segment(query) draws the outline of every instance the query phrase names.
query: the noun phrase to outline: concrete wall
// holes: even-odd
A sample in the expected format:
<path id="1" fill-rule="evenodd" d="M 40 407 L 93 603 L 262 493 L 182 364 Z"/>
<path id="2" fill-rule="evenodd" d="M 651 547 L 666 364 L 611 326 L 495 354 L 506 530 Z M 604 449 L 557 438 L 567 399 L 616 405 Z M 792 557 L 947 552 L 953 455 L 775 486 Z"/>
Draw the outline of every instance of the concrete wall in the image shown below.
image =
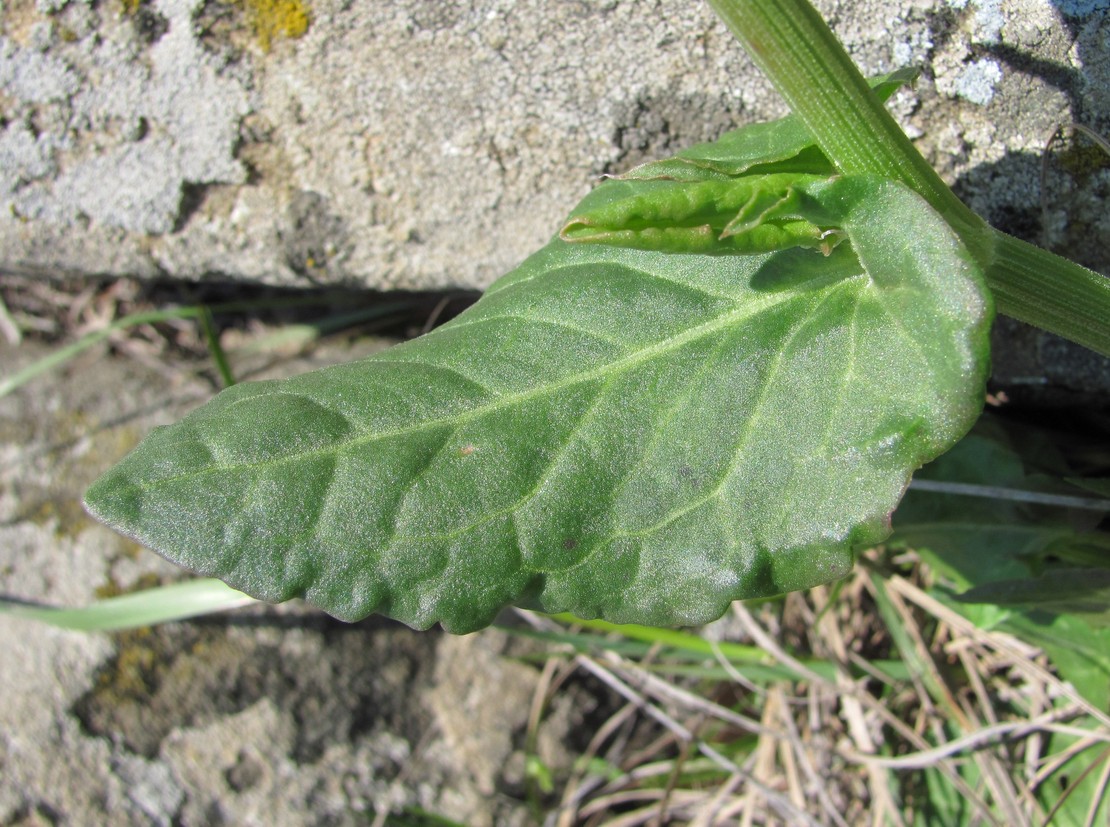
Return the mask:
<path id="1" fill-rule="evenodd" d="M 484 287 L 547 240 L 563 216 L 600 176 L 714 137 L 727 128 L 784 113 L 783 106 L 704 3 L 673 0 L 476 0 L 452 5 L 429 0 L 357 3 L 340 0 L 277 0 L 261 18 L 248 0 L 3 0 L 0 14 L 0 271 L 241 280 L 288 285 L 342 283 L 389 288 Z M 920 84 L 893 104 L 902 121 L 960 193 L 992 221 L 1035 237 L 1040 223 L 1039 158 L 1053 127 L 1074 120 L 1099 129 L 1110 113 L 1109 0 L 899 0 L 892 2 L 824 0 L 818 4 L 868 74 L 913 62 L 926 70 Z M 1093 160 L 1082 175 L 1055 169 L 1048 207 L 1051 238 L 1097 266 L 1106 262 L 1110 233 L 1100 199 L 1110 182 Z"/>

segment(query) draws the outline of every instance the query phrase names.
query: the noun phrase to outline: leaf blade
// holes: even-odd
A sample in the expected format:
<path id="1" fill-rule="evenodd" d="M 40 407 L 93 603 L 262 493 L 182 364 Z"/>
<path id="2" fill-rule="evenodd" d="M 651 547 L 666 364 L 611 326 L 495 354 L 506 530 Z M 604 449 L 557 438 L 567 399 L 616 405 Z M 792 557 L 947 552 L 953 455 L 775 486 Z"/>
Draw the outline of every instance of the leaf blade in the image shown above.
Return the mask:
<path id="1" fill-rule="evenodd" d="M 828 256 L 797 249 L 763 256 L 679 254 L 554 241 L 499 282 L 472 309 L 433 333 L 370 359 L 274 383 L 235 386 L 178 424 L 158 432 L 90 489 L 85 502 L 94 515 L 179 562 L 267 600 L 302 596 L 340 618 L 354 620 L 376 610 L 421 628 L 438 622 L 454 632 L 481 628 L 507 602 L 621 622 L 684 626 L 718 617 L 731 600 L 783 592 L 840 577 L 851 565 L 854 545 L 880 540 L 912 470 L 945 449 L 971 425 L 981 401 L 989 307 L 974 264 L 947 225 L 907 189 L 880 181 L 837 179 L 815 193 L 825 208 L 843 216 L 854 246 Z"/>

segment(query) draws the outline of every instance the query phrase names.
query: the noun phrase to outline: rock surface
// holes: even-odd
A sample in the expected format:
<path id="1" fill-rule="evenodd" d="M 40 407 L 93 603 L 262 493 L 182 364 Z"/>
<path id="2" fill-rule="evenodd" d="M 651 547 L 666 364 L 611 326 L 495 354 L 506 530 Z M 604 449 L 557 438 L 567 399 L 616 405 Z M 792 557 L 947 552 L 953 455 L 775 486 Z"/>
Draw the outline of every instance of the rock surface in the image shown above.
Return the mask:
<path id="1" fill-rule="evenodd" d="M 549 238 L 561 217 L 602 175 L 710 138 L 733 126 L 782 114 L 782 105 L 705 4 L 664 0 L 654 3 L 479 0 L 465 5 L 415 0 L 354 4 L 340 0 L 106 0 L 5 0 L 0 6 L 0 270 L 43 274 L 86 273 L 201 279 L 216 277 L 288 285 L 335 283 L 391 288 L 484 287 Z M 925 152 L 972 205 L 998 225 L 1035 237 L 1040 222 L 1039 165 L 1047 134 L 1071 120 L 1105 131 L 1110 115 L 1110 3 L 1105 0 L 822 0 L 819 4 L 866 73 L 911 63 L 925 67 L 924 79 L 893 106 Z M 1110 174 L 1096 163 L 1057 181 L 1046 205 L 1049 241 L 1105 268 L 1110 219 L 1100 205 Z"/>

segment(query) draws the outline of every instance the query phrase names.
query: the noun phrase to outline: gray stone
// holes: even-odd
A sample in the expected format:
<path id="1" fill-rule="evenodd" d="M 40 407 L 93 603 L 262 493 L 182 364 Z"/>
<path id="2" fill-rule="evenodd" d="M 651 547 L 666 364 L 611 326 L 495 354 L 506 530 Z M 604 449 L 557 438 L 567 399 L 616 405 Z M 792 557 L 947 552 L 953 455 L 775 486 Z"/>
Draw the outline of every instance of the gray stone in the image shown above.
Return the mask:
<path id="1" fill-rule="evenodd" d="M 345 283 L 388 288 L 484 287 L 550 238 L 564 214 L 602 175 L 715 136 L 727 128 L 784 113 L 782 104 L 704 3 L 483 1 L 465 6 L 419 1 L 352 4 L 343 0 L 307 0 L 310 25 L 301 38 L 259 37 L 244 6 L 193 0 L 152 0 L 128 14 L 117 4 L 39 0 L 5 4 L 0 12 L 0 268 L 47 274 L 91 272 L 200 279 L 216 276 L 286 285 Z M 1036 236 L 1039 217 L 1038 165 L 1046 137 L 1056 125 L 1075 120 L 1105 131 L 1110 93 L 1106 0 L 863 0 L 847 3 L 824 0 L 818 4 L 867 74 L 912 62 L 926 69 L 916 89 L 899 94 L 893 109 L 922 149 L 975 208 L 1004 228 Z M 1076 181 L 1052 204 L 1049 241 L 1105 268 L 1108 252 L 1059 229 L 1072 213 L 1098 203 L 1106 182 Z"/>
<path id="2" fill-rule="evenodd" d="M 0 39 L 0 83 L 5 93 L 26 104 L 40 104 L 64 101 L 77 92 L 80 86 L 80 77 L 60 58 L 41 53 L 33 48 L 21 47 L 5 37 Z"/>
<path id="3" fill-rule="evenodd" d="M 127 800 L 139 817 L 158 827 L 170 827 L 185 800 L 185 793 L 165 764 L 148 761 L 135 755 L 124 755 L 113 762 L 112 770 L 124 785 Z"/>
<path id="4" fill-rule="evenodd" d="M 982 59 L 969 64 L 961 74 L 956 78 L 955 85 L 956 94 L 975 104 L 986 105 L 990 103 L 994 96 L 996 84 L 1001 80 L 1002 74 L 1000 66 L 997 61 L 990 59 Z"/>

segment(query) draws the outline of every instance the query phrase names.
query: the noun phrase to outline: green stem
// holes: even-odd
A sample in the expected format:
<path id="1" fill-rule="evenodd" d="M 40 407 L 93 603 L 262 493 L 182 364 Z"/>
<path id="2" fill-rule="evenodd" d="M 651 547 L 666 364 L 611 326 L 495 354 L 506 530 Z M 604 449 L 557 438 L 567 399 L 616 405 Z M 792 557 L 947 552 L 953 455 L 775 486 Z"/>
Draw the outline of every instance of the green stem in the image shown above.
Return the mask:
<path id="1" fill-rule="evenodd" d="M 205 339 L 214 363 L 220 375 L 225 388 L 237 384 L 225 352 L 220 343 L 213 315 L 209 307 L 203 305 L 199 308 L 199 319 Z"/>
<path id="2" fill-rule="evenodd" d="M 877 97 L 823 19 L 807 0 L 708 0 L 785 99 L 794 113 L 804 122 L 827 157 L 845 174 L 874 174 L 902 182 L 921 195 L 951 222 L 964 225 L 955 229 L 979 229 L 985 224 L 954 195 L 928 162 L 919 153 Z"/>
<path id="3" fill-rule="evenodd" d="M 1046 330 L 1056 333 L 1105 356 L 1110 356 L 1110 278 L 1028 243 L 995 230 L 995 259 L 985 273 L 999 312 Z"/>
<path id="4" fill-rule="evenodd" d="M 907 184 L 942 214 L 983 266 L 999 311 L 1065 337 L 1105 355 L 1110 355 L 1110 279 L 990 228 L 956 197 L 883 107 L 830 29 L 808 0 L 708 0 L 806 126 L 829 159 L 845 174 L 875 174 Z"/>

